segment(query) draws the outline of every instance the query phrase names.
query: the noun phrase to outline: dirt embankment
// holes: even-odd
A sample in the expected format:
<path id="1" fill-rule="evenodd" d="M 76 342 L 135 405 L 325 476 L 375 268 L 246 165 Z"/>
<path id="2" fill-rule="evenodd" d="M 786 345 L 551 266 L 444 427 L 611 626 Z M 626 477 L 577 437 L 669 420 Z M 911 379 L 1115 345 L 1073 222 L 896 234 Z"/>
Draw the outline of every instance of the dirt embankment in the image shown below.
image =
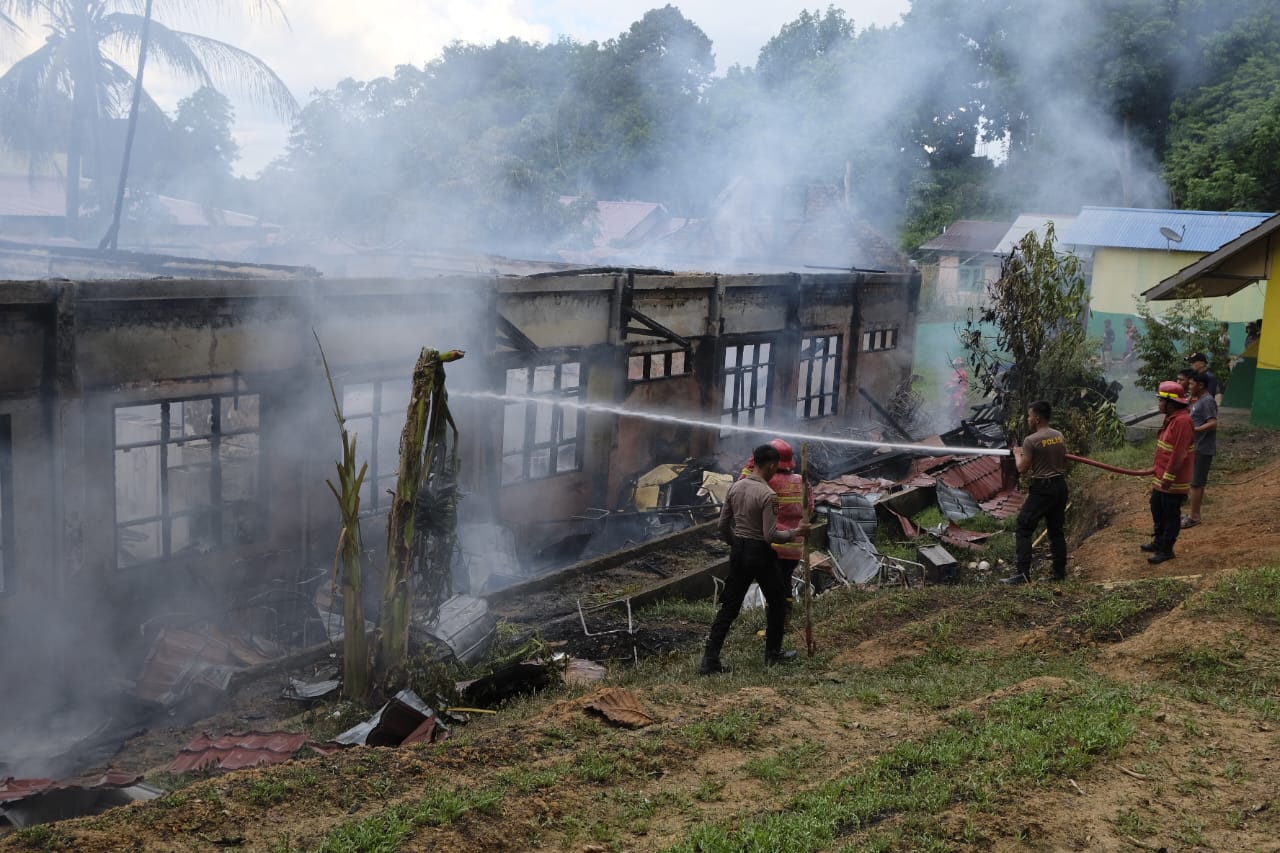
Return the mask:
<path id="1" fill-rule="evenodd" d="M 744 614 L 725 653 L 735 672 L 707 680 L 695 674 L 696 652 L 677 653 L 612 675 L 610 685 L 633 689 L 657 722 L 638 730 L 617 729 L 584 710 L 584 689 L 563 691 L 474 722 L 450 741 L 425 748 L 356 750 L 196 782 L 154 802 L 0 839 L 2 850 L 152 851 L 225 850 L 658 850 L 683 844 L 704 849 L 771 849 L 782 838 L 790 849 L 1115 850 L 1280 850 L 1279 750 L 1280 592 L 1264 584 L 1262 601 L 1232 602 L 1212 591 L 1241 568 L 1280 564 L 1280 434 L 1244 429 L 1224 433 L 1200 526 L 1182 532 L 1174 561 L 1152 567 L 1137 548 L 1151 534 L 1146 483 L 1139 479 L 1103 474 L 1075 492 L 1084 524 L 1071 553 L 1072 581 L 1009 589 L 993 585 L 829 594 L 816 606 L 817 657 L 770 670 L 759 662 L 758 615 Z M 204 725 L 225 731 L 274 726 L 284 709 L 265 694 Z M 190 731 L 153 732 L 154 750 L 131 755 L 140 770 L 158 766 Z M 976 738 L 992 738 L 980 752 L 964 752 Z"/>
<path id="2" fill-rule="evenodd" d="M 1265 430 L 1244 429 L 1225 431 L 1219 438 L 1219 450 L 1206 490 L 1201 525 L 1181 531 L 1175 550 L 1177 559 L 1152 567 L 1137 547 L 1151 539 L 1150 491 L 1146 479 L 1106 473 L 1074 499 L 1087 507 L 1099 529 L 1077 544 L 1069 560 L 1083 580 L 1100 581 L 1190 575 L 1210 577 L 1224 570 L 1261 565 L 1274 561 L 1280 550 L 1280 452 L 1275 433 Z"/>

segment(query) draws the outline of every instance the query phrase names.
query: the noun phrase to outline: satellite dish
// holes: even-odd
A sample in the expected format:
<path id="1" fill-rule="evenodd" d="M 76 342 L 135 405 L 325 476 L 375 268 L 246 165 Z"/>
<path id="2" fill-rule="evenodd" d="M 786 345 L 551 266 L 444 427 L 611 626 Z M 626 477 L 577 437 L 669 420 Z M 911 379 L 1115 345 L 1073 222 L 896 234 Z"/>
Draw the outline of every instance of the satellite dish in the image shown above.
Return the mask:
<path id="1" fill-rule="evenodd" d="M 1185 226 L 1183 226 L 1183 232 L 1180 233 L 1168 227 L 1160 227 L 1159 231 L 1163 237 L 1173 243 L 1178 243 L 1182 242 L 1185 232 Z"/>

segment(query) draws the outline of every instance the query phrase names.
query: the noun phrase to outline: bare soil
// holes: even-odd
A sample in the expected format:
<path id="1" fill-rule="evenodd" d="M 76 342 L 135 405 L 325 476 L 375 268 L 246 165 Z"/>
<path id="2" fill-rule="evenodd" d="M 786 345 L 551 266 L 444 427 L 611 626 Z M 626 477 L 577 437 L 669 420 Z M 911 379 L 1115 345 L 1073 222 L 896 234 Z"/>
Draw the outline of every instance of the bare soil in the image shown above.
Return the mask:
<path id="1" fill-rule="evenodd" d="M 191 785 L 162 800 L 55 825 L 51 834 L 0 837 L 0 850 L 316 850 L 340 826 L 441 789 L 506 791 L 499 808 L 469 812 L 439 825 L 420 825 L 393 849 L 469 851 L 555 849 L 587 851 L 656 850 L 683 842 L 703 821 L 735 820 L 784 811 L 792 796 L 944 726 L 949 712 L 981 709 L 1019 691 L 1076 691 L 1073 680 L 1045 674 L 999 688 L 954 709 L 857 699 L 857 674 L 895 665 L 928 652 L 931 625 L 955 625 L 950 641 L 965 649 L 1033 650 L 1047 659 L 1084 654 L 1093 672 L 1141 690 L 1176 678 L 1182 651 L 1192 647 L 1228 652 L 1244 671 L 1276 668 L 1280 654 L 1276 625 L 1207 614 L 1189 605 L 1226 572 L 1277 563 L 1280 553 L 1280 433 L 1240 428 L 1223 432 L 1200 526 L 1182 532 L 1175 560 L 1151 567 L 1137 547 L 1151 536 L 1146 480 L 1109 474 L 1099 476 L 1073 496 L 1080 525 L 1071 547 L 1072 581 L 1047 595 L 1016 597 L 1001 588 L 962 606 L 924 592 L 908 608 L 859 603 L 846 613 L 828 613 L 814 628 L 823 655 L 779 673 L 765 671 L 741 652 L 732 662 L 745 673 L 702 680 L 694 674 L 695 652 L 676 653 L 668 681 L 633 686 L 659 722 L 644 729 L 621 732 L 583 711 L 585 689 L 564 691 L 457 731 L 451 743 L 400 749 L 362 749 L 225 775 Z M 934 817 L 949 830 L 948 850 L 1280 850 L 1280 768 L 1276 764 L 1280 737 L 1267 717 L 1200 697 L 1152 689 L 1138 731 L 1123 749 L 1069 778 L 1053 778 L 1022 791 L 1001 790 L 988 810 L 955 803 Z M 280 682 L 242 691 L 224 712 L 192 724 L 154 730 L 126 747 L 116 766 L 148 773 L 161 769 L 195 733 L 299 726 L 298 705 L 275 698 Z M 1081 627 L 1080 617 L 1097 591 L 1155 577 L 1180 579 L 1119 628 L 1099 636 Z M 804 745 L 811 751 L 804 774 L 780 783 L 749 770 L 753 761 Z M 650 627 L 645 641 L 660 655 L 698 641 L 706 626 L 675 621 Z M 744 708 L 760 728 L 738 739 L 693 741 L 687 733 Z M 600 657 L 626 658 L 636 638 L 616 633 L 599 637 Z M 622 772 L 598 781 L 582 770 L 603 759 L 621 762 Z M 548 774 L 544 785 L 514 781 L 539 772 Z M 598 631 L 617 630 L 617 619 L 594 626 Z M 881 823 L 891 829 L 900 818 L 886 814 Z M 974 607 L 1001 613 L 988 621 Z"/>

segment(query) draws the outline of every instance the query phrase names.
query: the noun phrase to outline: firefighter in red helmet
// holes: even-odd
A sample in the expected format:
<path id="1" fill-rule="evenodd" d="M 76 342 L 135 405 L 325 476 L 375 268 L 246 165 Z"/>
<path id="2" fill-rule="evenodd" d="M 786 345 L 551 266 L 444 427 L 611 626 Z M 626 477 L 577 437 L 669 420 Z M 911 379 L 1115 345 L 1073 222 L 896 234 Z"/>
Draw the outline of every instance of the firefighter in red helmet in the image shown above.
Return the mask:
<path id="1" fill-rule="evenodd" d="M 777 525 L 780 530 L 794 531 L 805 521 L 804 493 L 804 482 L 802 476 L 794 471 L 795 461 L 793 447 L 783 439 L 775 438 L 768 443 L 779 451 L 780 459 L 777 473 L 767 482 L 778 497 Z M 788 592 L 788 608 L 792 602 L 792 579 L 803 554 L 801 542 L 797 539 L 787 543 L 774 543 L 773 547 L 778 560 L 779 571 Z M 742 477 L 754 469 L 750 459 L 742 471 Z M 814 503 L 811 496 L 808 509 L 812 513 Z"/>
<path id="2" fill-rule="evenodd" d="M 1194 427 L 1189 412 L 1190 400 L 1185 389 L 1177 381 L 1162 381 L 1158 387 L 1157 396 L 1160 411 L 1166 418 L 1157 438 L 1154 465 L 1146 472 L 1154 476 L 1150 501 L 1154 532 L 1152 542 L 1140 545 L 1141 550 L 1149 553 L 1148 563 L 1157 564 L 1174 558 L 1174 547 L 1180 531 L 1181 508 L 1189 493 L 1194 467 L 1195 445 Z"/>

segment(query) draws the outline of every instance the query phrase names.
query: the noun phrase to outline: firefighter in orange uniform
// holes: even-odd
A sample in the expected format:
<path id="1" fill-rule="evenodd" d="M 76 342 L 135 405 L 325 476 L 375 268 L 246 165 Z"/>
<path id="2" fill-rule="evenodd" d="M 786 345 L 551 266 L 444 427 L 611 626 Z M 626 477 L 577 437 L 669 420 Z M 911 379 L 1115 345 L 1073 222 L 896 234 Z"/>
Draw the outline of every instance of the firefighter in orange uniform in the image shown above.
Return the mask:
<path id="1" fill-rule="evenodd" d="M 1141 550 L 1149 553 L 1148 563 L 1156 564 L 1175 558 L 1174 547 L 1180 531 L 1181 508 L 1188 495 L 1193 474 L 1195 451 L 1195 433 L 1189 410 L 1190 400 L 1185 389 L 1177 381 L 1165 381 L 1160 383 L 1157 394 L 1160 412 L 1165 415 L 1165 421 L 1157 438 L 1154 465 L 1146 473 L 1154 475 L 1150 501 L 1154 532 L 1153 540 L 1140 546 Z"/>
<path id="2" fill-rule="evenodd" d="M 793 447 L 783 439 L 774 439 L 768 443 L 779 451 L 780 459 L 778 471 L 767 483 L 778 496 L 777 526 L 780 530 L 795 531 L 805 519 L 804 494 L 804 482 L 802 476 L 794 472 L 795 461 Z M 792 596 L 792 578 L 804 552 L 799 540 L 786 543 L 774 543 L 773 547 L 777 557 L 780 574 L 788 594 L 788 614 L 794 600 Z M 749 459 L 740 476 L 745 476 L 753 470 L 753 464 Z M 811 514 L 813 508 L 813 501 L 811 496 L 808 509 Z"/>

